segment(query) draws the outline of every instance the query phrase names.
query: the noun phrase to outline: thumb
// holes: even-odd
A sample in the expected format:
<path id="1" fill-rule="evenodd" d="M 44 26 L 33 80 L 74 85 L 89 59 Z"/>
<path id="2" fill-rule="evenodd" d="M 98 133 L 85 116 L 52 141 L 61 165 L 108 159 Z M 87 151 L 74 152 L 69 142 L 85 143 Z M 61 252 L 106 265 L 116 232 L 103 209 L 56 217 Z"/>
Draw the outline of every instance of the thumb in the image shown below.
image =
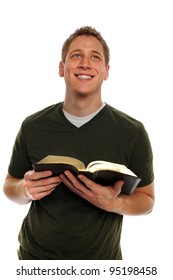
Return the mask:
<path id="1" fill-rule="evenodd" d="M 121 193 L 122 187 L 124 183 L 124 181 L 120 180 L 119 180 L 115 182 L 113 186 L 113 187 L 115 191 L 116 196 L 117 196 Z"/>

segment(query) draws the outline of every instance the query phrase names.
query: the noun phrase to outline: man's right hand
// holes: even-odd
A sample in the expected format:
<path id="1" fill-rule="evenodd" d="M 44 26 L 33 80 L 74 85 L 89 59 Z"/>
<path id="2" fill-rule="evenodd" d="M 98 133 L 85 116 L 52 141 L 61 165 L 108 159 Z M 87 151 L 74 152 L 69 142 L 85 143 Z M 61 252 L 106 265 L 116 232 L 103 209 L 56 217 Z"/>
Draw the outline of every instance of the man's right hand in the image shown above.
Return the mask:
<path id="1" fill-rule="evenodd" d="M 50 194 L 62 181 L 60 177 L 56 176 L 56 177 L 52 176 L 51 177 L 52 173 L 51 171 L 46 171 L 36 172 L 33 170 L 29 170 L 31 171 L 26 172 L 24 176 L 22 179 L 14 177 L 9 174 L 7 174 L 3 187 L 5 195 L 11 200 L 16 203 L 21 204 L 26 204 L 32 201 L 33 200 L 39 200 L 44 197 Z"/>
<path id="2" fill-rule="evenodd" d="M 44 171 L 36 172 L 33 170 L 25 173 L 23 181 L 24 187 L 24 192 L 26 196 L 32 200 L 39 200 L 44 197 L 48 195 L 62 182 L 61 178 L 57 176 L 55 177 L 51 177 L 52 173 L 51 171 Z"/>

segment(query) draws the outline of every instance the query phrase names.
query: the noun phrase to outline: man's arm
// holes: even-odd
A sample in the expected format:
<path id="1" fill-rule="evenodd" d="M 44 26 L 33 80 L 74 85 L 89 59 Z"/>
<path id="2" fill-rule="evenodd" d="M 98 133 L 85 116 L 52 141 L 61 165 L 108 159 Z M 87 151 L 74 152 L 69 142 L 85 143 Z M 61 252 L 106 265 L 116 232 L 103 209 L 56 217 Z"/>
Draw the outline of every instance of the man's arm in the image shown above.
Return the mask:
<path id="1" fill-rule="evenodd" d="M 50 171 L 36 172 L 33 170 L 26 172 L 23 179 L 16 178 L 8 174 L 5 180 L 3 188 L 5 195 L 11 200 L 16 203 L 21 204 L 26 204 L 32 201 L 33 200 L 38 200 L 51 193 L 56 187 L 56 186 L 60 184 L 62 180 L 58 177 L 50 177 L 53 173 Z"/>
<path id="2" fill-rule="evenodd" d="M 121 215 L 139 215 L 146 214 L 152 211 L 154 203 L 154 182 L 146 186 L 137 188 L 136 189 L 133 194 L 130 195 L 120 194 L 123 183 L 123 181 L 118 181 L 112 186 L 104 187 L 100 185 L 95 183 L 83 175 L 78 175 L 79 180 L 68 171 L 64 171 L 66 172 L 60 176 L 63 181 L 71 190 L 79 195 L 94 205 L 106 211 L 117 213 Z"/>
<path id="3" fill-rule="evenodd" d="M 154 199 L 155 201 L 154 194 L 154 182 L 152 182 L 152 183 L 146 186 L 136 188 L 136 189 L 132 195 L 124 195 L 122 194 L 117 197 L 117 213 L 124 215 L 142 215 L 150 213 L 152 211 L 154 204 Z"/>

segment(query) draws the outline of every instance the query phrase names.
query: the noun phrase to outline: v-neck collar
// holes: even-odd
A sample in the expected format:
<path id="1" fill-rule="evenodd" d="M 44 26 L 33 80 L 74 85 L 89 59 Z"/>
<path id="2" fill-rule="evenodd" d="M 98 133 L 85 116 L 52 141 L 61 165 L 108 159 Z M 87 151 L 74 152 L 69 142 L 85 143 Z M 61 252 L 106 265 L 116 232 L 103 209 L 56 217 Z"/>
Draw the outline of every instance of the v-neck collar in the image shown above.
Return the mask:
<path id="1" fill-rule="evenodd" d="M 77 130 L 84 129 L 82 128 L 86 127 L 96 120 L 107 110 L 108 106 L 105 102 L 105 104 L 104 107 L 99 110 L 98 113 L 97 113 L 86 122 L 82 125 L 79 127 L 78 127 L 75 125 L 69 120 L 68 119 L 65 115 L 63 111 L 63 103 L 62 101 L 59 105 L 58 110 L 59 108 L 59 113 L 65 123 Z"/>

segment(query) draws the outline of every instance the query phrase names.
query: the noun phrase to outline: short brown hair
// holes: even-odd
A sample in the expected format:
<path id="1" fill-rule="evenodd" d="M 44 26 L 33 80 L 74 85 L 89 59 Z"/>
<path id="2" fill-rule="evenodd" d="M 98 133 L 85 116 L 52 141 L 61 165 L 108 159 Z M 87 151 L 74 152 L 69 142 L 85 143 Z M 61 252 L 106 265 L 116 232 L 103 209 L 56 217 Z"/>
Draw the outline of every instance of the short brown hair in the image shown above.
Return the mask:
<path id="1" fill-rule="evenodd" d="M 100 32 L 99 33 L 96 29 L 89 26 L 84 26 L 78 29 L 67 38 L 62 47 L 62 52 L 61 54 L 62 62 L 65 62 L 66 58 L 70 45 L 74 39 L 75 39 L 79 36 L 85 35 L 90 36 L 92 36 L 99 40 L 102 45 L 104 53 L 105 58 L 105 62 L 107 66 L 108 65 L 110 57 L 109 47 L 108 46 L 106 42 L 103 38 Z"/>

